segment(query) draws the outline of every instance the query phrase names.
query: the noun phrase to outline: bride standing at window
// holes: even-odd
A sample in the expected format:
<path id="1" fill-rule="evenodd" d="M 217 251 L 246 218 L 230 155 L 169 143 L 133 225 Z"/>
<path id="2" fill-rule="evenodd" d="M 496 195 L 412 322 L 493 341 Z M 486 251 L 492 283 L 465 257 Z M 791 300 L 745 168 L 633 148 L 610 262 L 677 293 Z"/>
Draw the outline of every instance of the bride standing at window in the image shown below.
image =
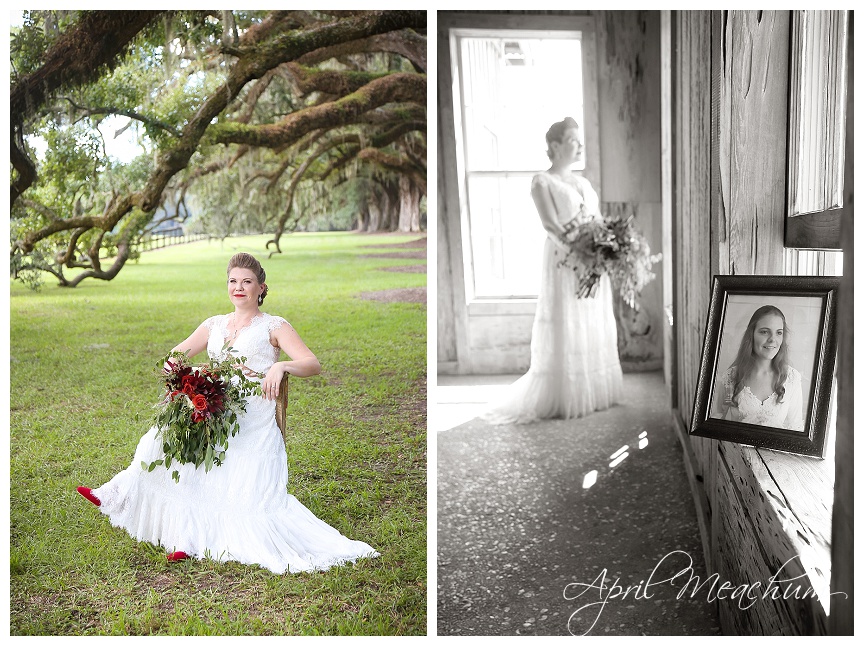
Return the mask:
<path id="1" fill-rule="evenodd" d="M 569 167 L 582 159 L 584 148 L 579 124 L 569 117 L 552 125 L 546 135 L 547 153 L 552 163 L 550 169 L 533 177 L 531 194 L 547 236 L 544 249 L 540 291 L 532 332 L 530 370 L 507 389 L 503 396 L 482 417 L 492 423 L 525 423 L 541 419 L 579 417 L 611 406 L 619 400 L 622 389 L 622 374 L 617 351 L 617 330 L 612 305 L 612 289 L 608 276 L 603 276 L 594 297 L 578 298 L 574 271 L 558 264 L 568 255 L 566 241 L 581 224 L 600 217 L 599 198 L 588 180 L 573 173 Z"/>

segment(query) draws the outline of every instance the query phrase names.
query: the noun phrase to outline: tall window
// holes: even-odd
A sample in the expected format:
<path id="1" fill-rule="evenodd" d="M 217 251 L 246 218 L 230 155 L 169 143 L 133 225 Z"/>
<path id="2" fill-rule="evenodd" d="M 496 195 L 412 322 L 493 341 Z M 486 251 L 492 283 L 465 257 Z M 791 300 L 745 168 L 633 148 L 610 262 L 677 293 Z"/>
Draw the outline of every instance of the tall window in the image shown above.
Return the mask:
<path id="1" fill-rule="evenodd" d="M 852 50 L 848 32 L 848 11 L 794 10 L 791 15 L 789 118 L 788 207 L 785 240 L 786 247 L 802 249 L 841 249 L 840 224 L 844 208 L 850 208 L 850 204 L 844 204 L 844 188 L 844 170 L 851 163 L 852 151 L 846 154 L 846 134 L 847 85 L 852 83 L 847 60 Z"/>
<path id="2" fill-rule="evenodd" d="M 848 31 L 848 11 L 805 10 L 792 12 L 790 65 L 788 213 L 785 261 L 785 274 L 790 275 L 842 275 L 842 251 L 822 250 L 836 248 L 841 244 L 839 235 L 840 215 L 844 206 L 844 165 L 852 161 L 846 157 L 847 57 L 849 52 Z M 808 226 L 798 226 L 805 220 Z"/>
<path id="3" fill-rule="evenodd" d="M 790 110 L 790 154 L 789 215 L 794 216 L 843 207 L 843 168 L 845 153 L 847 18 L 847 11 L 794 11 L 792 23 L 792 40 Z"/>
<path id="4" fill-rule="evenodd" d="M 473 299 L 533 297 L 538 293 L 543 245 L 545 234 L 530 195 L 531 177 L 549 167 L 545 143 L 545 133 L 551 124 L 570 115 L 583 124 L 584 104 L 582 70 L 582 45 L 580 31 L 563 32 L 508 30 L 454 29 L 450 32 L 451 57 L 454 83 L 454 106 L 460 198 L 463 216 L 463 233 L 467 288 Z"/>

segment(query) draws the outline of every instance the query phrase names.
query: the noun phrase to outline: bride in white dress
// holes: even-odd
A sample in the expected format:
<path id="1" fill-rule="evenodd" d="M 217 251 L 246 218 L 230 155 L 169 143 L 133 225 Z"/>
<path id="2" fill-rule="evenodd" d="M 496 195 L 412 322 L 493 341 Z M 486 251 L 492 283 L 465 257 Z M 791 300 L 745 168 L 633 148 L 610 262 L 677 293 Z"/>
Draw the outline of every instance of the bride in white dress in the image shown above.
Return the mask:
<path id="1" fill-rule="evenodd" d="M 264 270 L 253 256 L 243 253 L 234 255 L 228 265 L 228 293 L 235 311 L 207 319 L 186 339 L 173 349 L 194 356 L 206 349 L 211 357 L 219 355 L 228 341 L 250 370 L 266 375 L 260 381 L 264 396 L 250 396 L 244 413 L 238 416 L 240 431 L 230 440 L 224 463 L 208 472 L 191 464 L 172 464 L 172 469 L 158 467 L 148 473 L 141 465 L 165 457 L 155 426 L 141 438 L 130 466 L 94 491 L 82 486 L 77 490 L 109 517 L 112 524 L 126 529 L 134 539 L 159 544 L 171 551 L 167 559 L 204 558 L 260 565 L 276 573 L 322 570 L 363 557 L 379 556 L 368 544 L 347 538 L 321 520 L 287 492 L 288 474 L 285 446 L 275 419 L 275 402 L 284 373 L 306 378 L 320 373 L 320 363 L 287 320 L 261 312 L 259 308 L 267 292 Z M 292 359 L 277 362 L 281 348 Z M 170 471 L 179 470 L 179 482 L 173 481 Z"/>
<path id="2" fill-rule="evenodd" d="M 620 399 L 622 388 L 622 374 L 617 349 L 617 332 L 612 303 L 612 290 L 608 276 L 603 276 L 594 297 L 578 298 L 576 281 L 572 270 L 558 265 L 567 255 L 566 236 L 581 224 L 601 217 L 598 197 L 588 180 L 572 173 L 570 167 L 583 157 L 583 145 L 578 123 L 570 117 L 551 126 L 546 136 L 551 168 L 533 178 L 531 193 L 542 223 L 548 234 L 545 244 L 540 289 L 532 332 L 530 366 L 528 372 L 506 389 L 505 393 L 481 417 L 494 424 L 526 423 L 540 419 L 578 417 L 610 407 Z"/>

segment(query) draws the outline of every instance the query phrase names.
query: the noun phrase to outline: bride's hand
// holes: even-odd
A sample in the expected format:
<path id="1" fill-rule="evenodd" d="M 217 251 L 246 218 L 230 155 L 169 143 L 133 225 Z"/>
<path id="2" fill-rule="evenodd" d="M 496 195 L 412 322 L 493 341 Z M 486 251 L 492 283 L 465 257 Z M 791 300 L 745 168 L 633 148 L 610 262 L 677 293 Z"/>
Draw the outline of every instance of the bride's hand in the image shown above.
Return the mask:
<path id="1" fill-rule="evenodd" d="M 271 366 L 266 375 L 261 381 L 262 395 L 265 399 L 274 400 L 278 397 L 281 383 L 283 376 L 286 371 L 279 362 Z"/>
<path id="2" fill-rule="evenodd" d="M 570 244 L 575 241 L 579 233 L 579 221 L 578 217 L 574 217 L 567 222 L 560 225 L 560 237 L 566 244 Z"/>
<path id="3" fill-rule="evenodd" d="M 257 372 L 246 366 L 242 364 L 238 366 L 247 377 L 254 377 L 256 378 L 261 376 L 261 373 Z"/>

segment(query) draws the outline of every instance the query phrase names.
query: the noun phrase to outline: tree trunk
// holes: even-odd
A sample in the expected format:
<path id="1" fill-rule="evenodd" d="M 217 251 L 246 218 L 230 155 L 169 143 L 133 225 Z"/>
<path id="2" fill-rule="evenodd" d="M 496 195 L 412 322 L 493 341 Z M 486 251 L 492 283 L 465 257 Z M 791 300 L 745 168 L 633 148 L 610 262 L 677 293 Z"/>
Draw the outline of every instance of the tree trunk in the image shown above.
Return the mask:
<path id="1" fill-rule="evenodd" d="M 420 216 L 419 211 L 419 193 L 416 187 L 406 175 L 401 175 L 399 179 L 399 218 L 398 230 L 404 232 L 412 232 L 420 230 L 419 223 Z"/>
<path id="2" fill-rule="evenodd" d="M 382 221 L 380 227 L 381 230 L 392 231 L 396 229 L 398 225 L 399 209 L 399 197 L 398 186 L 391 183 L 385 186 L 384 197 L 382 201 Z"/>
<path id="3" fill-rule="evenodd" d="M 355 230 L 357 232 L 364 232 L 370 229 L 370 212 L 367 206 L 360 205 L 358 209 Z"/>
<path id="4" fill-rule="evenodd" d="M 420 208 L 421 192 L 419 188 L 412 182 L 411 196 L 412 200 L 412 209 L 411 232 L 417 232 L 421 231 L 421 217 Z"/>
<path id="5" fill-rule="evenodd" d="M 377 197 L 373 195 L 367 202 L 369 216 L 368 231 L 373 234 L 379 230 L 381 223 L 381 219 L 382 209 Z"/>

